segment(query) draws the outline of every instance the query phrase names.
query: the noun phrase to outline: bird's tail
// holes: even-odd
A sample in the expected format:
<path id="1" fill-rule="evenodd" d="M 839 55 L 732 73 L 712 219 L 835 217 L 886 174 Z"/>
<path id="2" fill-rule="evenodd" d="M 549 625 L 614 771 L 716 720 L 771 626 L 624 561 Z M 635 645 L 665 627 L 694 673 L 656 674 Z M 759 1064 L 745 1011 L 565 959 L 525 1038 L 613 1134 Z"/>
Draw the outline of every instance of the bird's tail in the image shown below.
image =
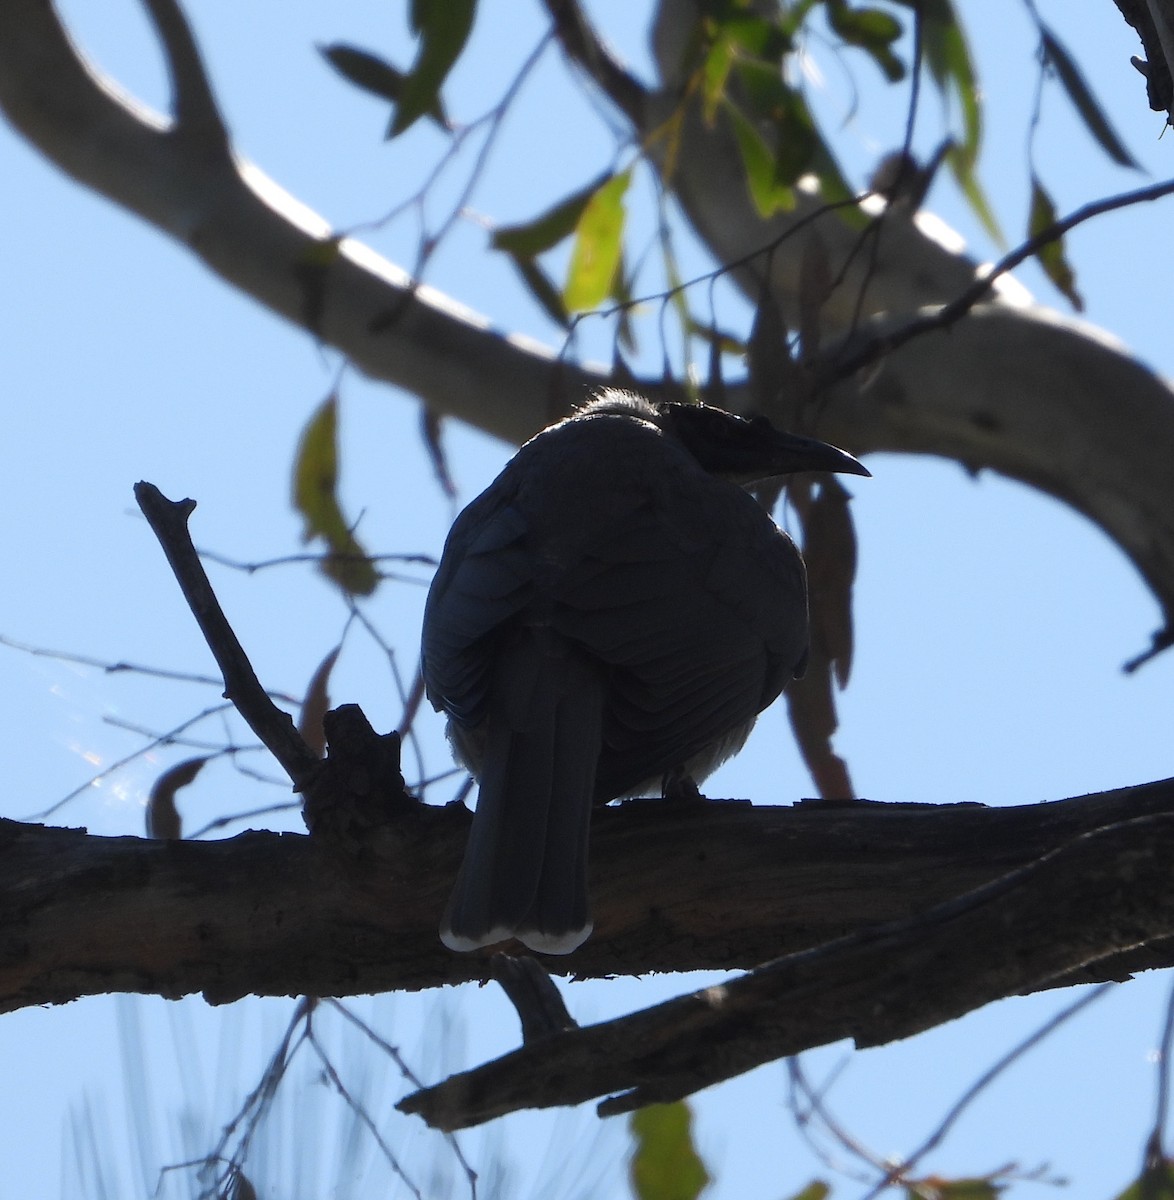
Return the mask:
<path id="1" fill-rule="evenodd" d="M 519 629 L 497 656 L 487 716 L 478 802 L 463 863 L 441 925 L 441 938 L 450 949 L 466 951 L 514 937 L 538 953 L 565 954 L 575 950 L 591 933 L 587 888 L 587 853 L 596 768 L 602 744 L 603 682 L 597 670 L 562 639 L 541 626 Z"/>

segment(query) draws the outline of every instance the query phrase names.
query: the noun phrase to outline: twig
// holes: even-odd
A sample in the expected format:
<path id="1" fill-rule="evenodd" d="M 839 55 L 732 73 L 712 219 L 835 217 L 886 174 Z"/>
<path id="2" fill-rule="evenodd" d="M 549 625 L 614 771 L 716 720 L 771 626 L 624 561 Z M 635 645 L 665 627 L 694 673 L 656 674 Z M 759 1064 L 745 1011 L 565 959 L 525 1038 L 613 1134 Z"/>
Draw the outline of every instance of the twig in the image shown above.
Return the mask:
<path id="1" fill-rule="evenodd" d="M 71 801 L 112 774 L 161 746 L 175 745 L 198 746 L 202 744 L 186 742 L 178 736 L 193 725 L 229 707 L 223 704 L 205 710 L 186 720 L 166 733 L 153 735 L 143 730 L 124 725 L 131 732 L 137 732 L 151 738 L 150 742 L 90 776 L 87 780 L 45 809 L 23 818 L 27 822 L 40 822 L 54 814 Z M 111 723 L 118 724 L 108 717 Z"/>
<path id="2" fill-rule="evenodd" d="M 270 751 L 297 787 L 305 782 L 320 761 L 297 732 L 291 716 L 275 706 L 260 682 L 219 604 L 191 540 L 186 521 L 196 506 L 193 500 L 170 501 L 152 484 L 140 481 L 134 488 L 137 502 L 162 547 L 187 602 L 222 673 L 225 685 L 224 696 L 232 702 L 252 731 Z"/>
<path id="3" fill-rule="evenodd" d="M 1062 1025 L 1117 985 L 1113 983 L 1104 983 L 1086 993 L 1060 1011 L 993 1063 L 962 1095 L 951 1107 L 928 1138 L 904 1160 L 888 1168 L 883 1177 L 866 1195 L 862 1200 L 875 1200 L 890 1186 L 907 1182 L 910 1173 L 923 1158 L 940 1144 L 965 1110 L 997 1077 Z"/>
<path id="4" fill-rule="evenodd" d="M 827 358 L 817 372 L 815 387 L 818 391 L 867 367 L 916 337 L 954 324 L 987 296 L 996 280 L 1034 255 L 1042 248 L 1092 218 L 1136 204 L 1155 201 L 1174 194 L 1174 179 L 1162 183 L 1130 191 L 1087 204 L 1030 237 L 1001 259 L 956 298 L 929 315 L 916 318 L 896 330 L 869 338 L 853 351 L 843 354 L 837 352 Z"/>
<path id="5" fill-rule="evenodd" d="M 1163 1136 L 1169 1108 L 1171 1054 L 1174 1049 L 1174 988 L 1172 988 L 1168 1001 L 1158 1061 L 1156 1107 L 1154 1123 L 1145 1148 L 1141 1189 L 1142 1200 L 1149 1200 L 1150 1191 L 1156 1194 L 1157 1175 L 1166 1165 L 1167 1161 L 1163 1147 Z"/>
<path id="6" fill-rule="evenodd" d="M 1054 912 L 1063 905 L 1080 927 L 1107 918 L 1115 950 L 1137 946 L 1136 897 L 1125 901 L 1119 878 L 1123 869 L 1149 906 L 1162 894 L 1157 936 L 1163 940 L 1174 934 L 1174 896 L 1168 895 L 1168 864 L 1174 819 L 1142 817 L 1081 834 L 1025 866 L 910 918 L 872 928 L 781 958 L 740 977 L 619 1019 L 554 1035 L 400 1101 L 401 1111 L 419 1113 L 435 1128 L 458 1129 L 523 1108 L 575 1103 L 610 1094 L 597 1108 L 601 1116 L 616 1115 L 652 1103 L 674 1100 L 771 1060 L 851 1036 L 860 1048 L 906 1037 L 1006 995 L 1031 990 L 1082 969 L 1091 961 L 1088 945 L 1060 946 L 1055 937 Z M 925 978 L 936 978 L 932 1015 L 925 1010 Z M 1017 929 L 1017 955 L 1008 956 L 1004 930 Z M 832 986 L 838 993 L 835 1005 L 826 1004 L 814 994 Z M 1073 879 L 1081 879 L 1083 891 L 1074 895 Z"/>

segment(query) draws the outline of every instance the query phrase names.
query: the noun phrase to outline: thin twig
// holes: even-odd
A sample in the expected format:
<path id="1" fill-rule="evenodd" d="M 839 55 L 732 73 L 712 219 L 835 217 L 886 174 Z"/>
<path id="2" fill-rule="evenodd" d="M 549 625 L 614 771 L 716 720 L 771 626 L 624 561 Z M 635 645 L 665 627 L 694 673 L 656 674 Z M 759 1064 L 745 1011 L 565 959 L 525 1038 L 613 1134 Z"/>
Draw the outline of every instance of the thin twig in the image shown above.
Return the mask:
<path id="1" fill-rule="evenodd" d="M 1164 1166 L 1166 1159 L 1163 1147 L 1165 1127 L 1168 1115 L 1170 1086 L 1170 1064 L 1171 1054 L 1174 1049 L 1174 987 L 1172 986 L 1168 1001 L 1158 1061 L 1156 1106 L 1154 1124 L 1146 1143 L 1142 1179 L 1142 1200 L 1149 1200 L 1146 1192 L 1147 1180 L 1152 1181 L 1159 1170 Z"/>
<path id="2" fill-rule="evenodd" d="M 423 1088 L 423 1082 L 410 1066 L 399 1049 L 381 1036 L 369 1025 L 353 1013 L 341 1001 L 329 998 L 326 1002 L 365 1035 L 371 1042 L 394 1062 L 404 1078 L 416 1088 Z M 444 1137 L 449 1144 L 470 1185 L 471 1200 L 476 1200 L 477 1173 L 466 1157 L 454 1133 L 445 1133 Z"/>
<path id="3" fill-rule="evenodd" d="M 846 354 L 835 354 L 825 361 L 817 375 L 816 390 L 824 388 L 871 365 L 917 336 L 949 327 L 960 319 L 988 295 L 997 279 L 1017 267 L 1044 247 L 1090 219 L 1137 204 L 1155 201 L 1174 194 L 1174 179 L 1161 183 L 1123 193 L 1087 204 L 1036 233 L 1007 254 L 951 302 L 929 315 L 916 318 L 896 330 L 869 338 L 855 350 Z"/>
<path id="4" fill-rule="evenodd" d="M 889 1168 L 882 1179 L 862 1199 L 873 1200 L 893 1184 L 906 1183 L 909 1174 L 921 1160 L 941 1143 L 964 1112 L 994 1081 L 1001 1074 L 1062 1025 L 1088 1006 L 1100 999 L 1116 985 L 1112 983 L 1104 983 L 1092 989 L 1064 1008 L 996 1061 L 968 1088 L 948 1111 L 928 1138 L 911 1154 L 900 1163 Z"/>

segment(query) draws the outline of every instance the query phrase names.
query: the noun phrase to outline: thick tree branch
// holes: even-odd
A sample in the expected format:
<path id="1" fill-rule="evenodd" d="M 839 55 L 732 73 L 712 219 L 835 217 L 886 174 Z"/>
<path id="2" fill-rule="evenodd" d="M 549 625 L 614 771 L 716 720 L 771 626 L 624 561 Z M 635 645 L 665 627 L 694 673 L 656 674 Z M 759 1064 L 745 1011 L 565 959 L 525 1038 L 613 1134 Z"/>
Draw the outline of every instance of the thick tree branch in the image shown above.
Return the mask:
<path id="1" fill-rule="evenodd" d="M 174 997 L 198 991 L 215 1003 L 253 994 L 342 996 L 490 978 L 489 955 L 453 955 L 441 946 L 436 930 L 467 836 L 469 814 L 462 808 L 407 808 L 372 828 L 360 852 L 346 855 L 332 838 L 254 832 L 210 844 L 93 837 L 82 831 L 0 822 L 0 1011 L 112 991 L 136 991 Z M 1173 860 L 1167 825 L 1129 824 L 1132 818 L 1174 815 L 1174 780 L 1049 804 L 997 809 L 978 806 L 808 802 L 790 809 L 715 802 L 682 810 L 655 802 L 636 802 L 596 813 L 590 855 L 596 934 L 572 957 L 546 960 L 547 968 L 580 977 L 715 968 L 748 968 L 885 922 L 902 921 L 1023 867 L 1097 830 L 1120 826 L 1122 871 L 1151 845 Z M 1084 965 L 1030 986 L 1103 980 L 1174 963 L 1174 941 L 1165 926 L 1161 898 L 1137 892 L 1138 916 L 1128 947 L 1088 920 L 1083 873 L 1076 873 L 1044 914 L 1057 947 L 1080 947 Z M 994 907 L 990 919 L 1009 960 L 1020 955 L 1018 928 L 1006 929 Z M 976 1004 L 988 1002 L 982 979 L 969 976 Z M 1118 885 L 1128 893 L 1132 876 L 1124 874 Z"/>
<path id="2" fill-rule="evenodd" d="M 176 94 L 176 124 L 170 128 L 105 84 L 68 37 L 50 0 L 0 0 L 0 107 L 14 127 L 63 171 L 176 238 L 227 282 L 342 351 L 361 371 L 407 388 L 437 409 L 512 441 L 522 441 L 601 382 L 601 376 L 556 359 L 546 348 L 493 331 L 485 320 L 427 286 L 416 286 L 406 273 L 353 239 L 336 240 L 330 225 L 241 158 L 214 152 L 210 91 L 179 11 L 170 0 L 154 0 L 151 10 L 160 27 Z"/>
<path id="3" fill-rule="evenodd" d="M 575 1104 L 610 1093 L 619 1093 L 599 1106 L 600 1116 L 614 1115 L 652 1103 L 672 1101 L 776 1059 L 848 1037 L 861 1049 L 907 1037 L 960 1016 L 987 1001 L 1038 989 L 1154 938 L 1174 938 L 1174 889 L 1168 870 L 1174 848 L 1174 814 L 1139 818 L 1082 835 L 1033 863 L 917 916 L 777 960 L 741 977 L 610 1022 L 563 1032 L 405 1098 L 398 1107 L 450 1132 L 522 1109 Z M 1061 907 L 1073 924 L 1058 938 L 1053 917 Z"/>

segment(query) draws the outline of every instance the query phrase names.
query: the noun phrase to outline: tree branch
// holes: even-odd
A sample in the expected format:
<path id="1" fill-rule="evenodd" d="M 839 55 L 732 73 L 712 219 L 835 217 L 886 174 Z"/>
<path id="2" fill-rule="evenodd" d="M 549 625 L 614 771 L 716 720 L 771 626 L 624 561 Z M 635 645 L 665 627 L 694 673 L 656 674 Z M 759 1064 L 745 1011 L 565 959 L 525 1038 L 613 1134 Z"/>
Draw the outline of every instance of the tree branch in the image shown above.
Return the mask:
<path id="1" fill-rule="evenodd" d="M 623 67 L 591 26 L 576 0 L 542 0 L 552 20 L 557 38 L 565 53 L 584 70 L 600 89 L 624 114 L 635 129 L 643 129 L 645 121 L 646 88 Z"/>
<path id="2" fill-rule="evenodd" d="M 409 806 L 371 828 L 360 853 L 343 854 L 333 839 L 257 832 L 209 843 L 92 837 L 81 831 L 0 822 L 0 1012 L 112 991 L 146 992 L 172 997 L 200 991 L 213 1004 L 252 994 L 342 996 L 490 978 L 490 956 L 450 954 L 438 941 L 437 926 L 468 835 L 469 813 L 461 807 Z M 597 933 L 571 957 L 544 960 L 547 969 L 584 978 L 651 972 L 749 968 L 886 922 L 903 921 L 1023 867 L 1094 831 L 1120 827 L 1122 871 L 1151 844 L 1170 858 L 1170 840 L 1131 819 L 1174 815 L 1174 780 L 1049 804 L 991 809 L 978 806 L 808 802 L 792 808 L 713 802 L 682 810 L 654 802 L 633 802 L 594 814 L 590 883 Z M 1138 916 L 1129 949 L 1087 918 L 1084 875 L 1073 875 L 1069 896 L 1058 896 L 1045 915 L 1056 946 L 1083 947 L 1085 965 L 1031 986 L 1097 981 L 1174 963 L 1174 946 L 1159 897 L 1147 897 L 1123 874 L 1118 885 L 1136 898 Z M 1018 957 L 1020 931 L 1004 928 L 996 905 L 989 919 L 1008 959 Z M 988 1002 L 982 979 L 966 971 L 977 1004 Z"/>
<path id="3" fill-rule="evenodd" d="M 152 484 L 142 481 L 135 486 L 136 501 L 162 547 L 183 594 L 220 669 L 225 685 L 224 696 L 235 706 L 252 731 L 278 761 L 297 788 L 306 784 L 321 762 L 299 734 L 290 715 L 277 707 L 259 682 L 245 652 L 221 608 L 191 540 L 187 520 L 196 506 L 194 500 L 170 501 Z"/>
<path id="4" fill-rule="evenodd" d="M 1169 885 L 1169 865 L 1174 847 L 1174 814 L 1136 819 L 1090 832 L 1018 870 L 913 918 L 848 936 L 830 944 L 781 958 L 726 984 L 710 987 L 620 1019 L 561 1033 L 405 1098 L 397 1107 L 449 1132 L 522 1109 L 576 1104 L 609 1093 L 618 1093 L 598 1107 L 602 1117 L 677 1099 L 773 1060 L 849 1037 L 859 1049 L 909 1037 L 998 998 L 1033 991 L 1155 937 L 1174 937 L 1174 890 Z M 1066 930 L 1057 938 L 1054 914 L 1065 909 Z"/>
<path id="5" fill-rule="evenodd" d="M 352 238 L 337 239 L 330 225 L 241 158 L 208 151 L 214 104 L 187 26 L 173 0 L 154 0 L 152 7 L 174 84 L 177 126 L 173 129 L 105 84 L 72 43 L 49 0 L 0 0 L 0 111 L 45 156 L 85 186 L 123 206 L 183 243 L 212 271 L 264 305 L 342 351 L 362 372 L 403 386 L 437 409 L 515 443 L 524 440 L 604 380 L 599 374 L 557 359 L 548 349 L 493 331 L 485 320 L 430 287 L 418 285 L 402 270 Z"/>

